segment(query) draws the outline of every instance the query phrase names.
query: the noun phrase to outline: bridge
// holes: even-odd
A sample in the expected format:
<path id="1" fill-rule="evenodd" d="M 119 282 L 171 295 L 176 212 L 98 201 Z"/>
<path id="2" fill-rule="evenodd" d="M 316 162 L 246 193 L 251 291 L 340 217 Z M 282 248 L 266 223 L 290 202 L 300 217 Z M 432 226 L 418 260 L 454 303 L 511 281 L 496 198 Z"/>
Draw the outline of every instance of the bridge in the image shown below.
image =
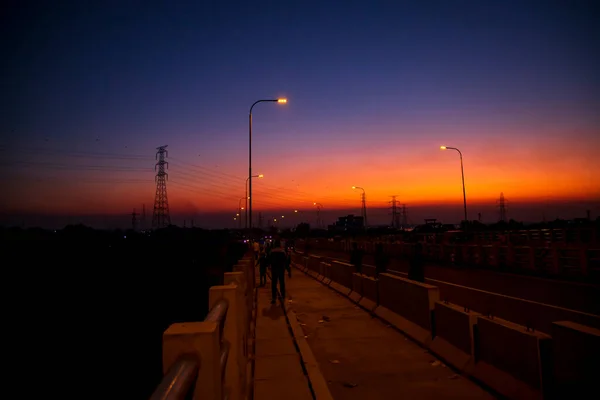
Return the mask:
<path id="1" fill-rule="evenodd" d="M 347 244 L 316 240 L 310 247 L 309 254 L 299 251 L 294 252 L 292 277 L 286 280 L 286 298 L 271 306 L 270 287 L 256 287 L 257 278 L 251 255 L 247 254 L 224 279 L 225 285 L 210 288 L 210 311 L 205 321 L 171 325 L 163 334 L 163 378 L 152 399 L 184 399 L 189 392 L 197 399 L 277 399 L 482 398 L 543 399 L 576 397 L 595 392 L 596 361 L 600 355 L 600 291 L 598 286 L 511 274 L 499 271 L 426 264 L 424 283 L 407 279 L 408 262 L 399 256 L 404 250 L 398 250 L 386 273 L 376 274 L 371 255 L 366 255 L 361 274 L 348 264 Z M 362 247 L 369 253 L 371 244 L 363 243 Z"/>

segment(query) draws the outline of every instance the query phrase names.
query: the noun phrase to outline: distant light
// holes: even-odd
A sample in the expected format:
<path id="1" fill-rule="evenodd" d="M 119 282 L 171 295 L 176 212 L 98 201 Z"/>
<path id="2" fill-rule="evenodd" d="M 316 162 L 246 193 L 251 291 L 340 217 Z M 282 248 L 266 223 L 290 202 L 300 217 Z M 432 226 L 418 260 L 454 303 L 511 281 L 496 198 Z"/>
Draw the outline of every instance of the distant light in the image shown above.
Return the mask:
<path id="1" fill-rule="evenodd" d="M 318 203 L 314 202 L 313 205 L 316 205 Z"/>
<path id="2" fill-rule="evenodd" d="M 265 176 L 263 174 L 259 174 L 258 177 L 258 178 L 262 178 Z"/>
<path id="3" fill-rule="evenodd" d="M 356 186 L 352 186 L 352 189 L 356 189 Z"/>
<path id="4" fill-rule="evenodd" d="M 122 237 L 125 239 L 128 237 L 126 236 Z"/>
<path id="5" fill-rule="evenodd" d="M 284 218 L 283 214 L 281 217 L 282 218 Z"/>
<path id="6" fill-rule="evenodd" d="M 281 98 L 276 101 L 279 103 L 287 103 L 287 99 L 285 98 Z"/>
<path id="7" fill-rule="evenodd" d="M 448 148 L 445 146 L 440 146 L 441 151 L 442 150 L 446 150 Z"/>
<path id="8" fill-rule="evenodd" d="M 295 213 L 298 213 L 298 210 L 294 210 Z"/>

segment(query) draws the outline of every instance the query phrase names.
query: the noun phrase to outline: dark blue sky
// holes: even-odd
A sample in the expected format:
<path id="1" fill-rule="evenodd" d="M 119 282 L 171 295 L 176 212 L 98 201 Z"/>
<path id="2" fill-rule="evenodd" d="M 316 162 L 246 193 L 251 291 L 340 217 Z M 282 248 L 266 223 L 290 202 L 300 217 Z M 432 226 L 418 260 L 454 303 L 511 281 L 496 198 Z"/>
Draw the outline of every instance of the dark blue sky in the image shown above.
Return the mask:
<path id="1" fill-rule="evenodd" d="M 407 157 L 451 137 L 461 146 L 479 148 L 489 143 L 526 141 L 525 147 L 555 136 L 598 145 L 600 98 L 600 27 L 597 8 L 593 1 L 277 1 L 225 1 L 53 2 L 19 2 L 2 12 L 3 61 L 0 132 L 5 149 L 28 147 L 109 153 L 153 154 L 154 147 L 168 143 L 174 157 L 241 177 L 245 174 L 248 108 L 256 99 L 285 96 L 291 99 L 287 107 L 263 105 L 255 110 L 257 167 L 279 179 L 271 185 L 284 186 L 301 174 L 301 167 L 285 165 L 285 179 L 272 172 L 283 149 L 292 149 L 309 171 L 318 171 L 328 154 L 343 152 L 346 157 L 368 150 L 366 164 L 378 162 L 395 145 L 394 157 Z M 8 159 L 24 159 L 17 152 Z"/>

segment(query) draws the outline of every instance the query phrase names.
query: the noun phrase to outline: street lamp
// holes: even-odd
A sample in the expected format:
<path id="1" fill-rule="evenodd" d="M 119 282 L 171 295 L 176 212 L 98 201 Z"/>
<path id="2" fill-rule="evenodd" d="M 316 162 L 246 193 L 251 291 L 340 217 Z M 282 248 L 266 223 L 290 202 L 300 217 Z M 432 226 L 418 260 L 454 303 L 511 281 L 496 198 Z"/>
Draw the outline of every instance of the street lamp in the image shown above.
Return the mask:
<path id="1" fill-rule="evenodd" d="M 464 176 L 463 159 L 461 151 L 458 148 L 445 146 L 440 146 L 440 149 L 443 150 L 450 149 L 455 150 L 459 153 L 461 166 L 462 187 L 463 191 L 464 214 L 464 218 L 466 224 L 468 220 L 467 215 L 466 193 L 465 187 Z"/>
<path id="2" fill-rule="evenodd" d="M 287 99 L 282 98 L 280 99 L 265 99 L 254 102 L 250 108 L 249 115 L 249 169 L 248 178 L 249 184 L 248 197 L 248 226 L 251 232 L 252 226 L 252 110 L 255 105 L 261 102 L 276 102 L 280 104 L 284 104 L 287 103 Z"/>
<path id="3" fill-rule="evenodd" d="M 366 229 L 367 225 L 367 221 L 366 204 L 366 194 L 364 188 L 356 186 L 352 186 L 352 189 L 358 189 L 362 190 L 361 200 L 362 204 L 362 210 L 361 212 L 363 217 L 363 221 L 365 229 Z"/>
<path id="4" fill-rule="evenodd" d="M 249 176 L 246 180 L 246 204 L 245 223 L 245 227 L 247 230 L 248 226 L 248 210 L 247 212 L 248 206 L 248 182 L 250 178 Z M 258 174 L 260 175 L 253 175 L 252 178 L 264 178 L 264 175 L 262 174 Z"/>

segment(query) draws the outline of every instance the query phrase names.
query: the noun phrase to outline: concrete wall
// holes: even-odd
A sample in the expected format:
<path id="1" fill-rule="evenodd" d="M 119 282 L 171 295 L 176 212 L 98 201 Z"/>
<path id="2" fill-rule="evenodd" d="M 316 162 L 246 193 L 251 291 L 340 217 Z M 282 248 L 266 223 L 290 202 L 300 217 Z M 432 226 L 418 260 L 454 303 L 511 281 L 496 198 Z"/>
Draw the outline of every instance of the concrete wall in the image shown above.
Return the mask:
<path id="1" fill-rule="evenodd" d="M 437 287 L 430 285 L 413 281 L 394 275 L 385 273 L 379 275 L 379 300 L 380 304 L 413 322 L 421 327 L 430 331 L 432 330 L 432 312 L 435 306 L 435 301 L 439 301 L 439 292 Z"/>
<path id="2" fill-rule="evenodd" d="M 552 373 L 555 386 L 553 390 L 556 399 L 563 398 L 581 398 L 586 397 L 591 393 L 597 392 L 597 381 L 599 377 L 598 373 L 600 369 L 598 365 L 600 354 L 600 330 L 574 323 L 570 321 L 559 321 L 554 323 L 552 328 L 553 350 L 553 369 Z"/>
<path id="3" fill-rule="evenodd" d="M 546 375 L 547 383 L 542 379 L 542 375 L 545 370 L 542 366 L 547 366 L 551 361 L 551 340 L 550 336 L 543 333 L 529 330 L 522 326 L 498 318 L 478 317 L 475 349 L 476 359 L 473 376 L 482 381 L 509 398 L 520 399 L 541 398 L 544 391 L 544 384 L 550 384 L 550 377 Z"/>
<path id="4" fill-rule="evenodd" d="M 378 283 L 379 299 L 379 305 L 374 312 L 383 319 L 389 322 L 406 333 L 414 339 L 424 345 L 428 346 L 435 335 L 435 328 L 433 324 L 432 313 L 435 306 L 435 302 L 439 300 L 439 291 L 437 287 L 413 281 L 390 274 L 384 273 L 379 275 Z"/>
<path id="5" fill-rule="evenodd" d="M 477 322 L 477 318 L 480 314 L 469 311 L 455 304 L 440 302 L 436 302 L 434 313 L 435 329 L 436 335 L 433 340 L 431 346 L 432 351 L 439 355 L 449 363 L 462 371 L 469 371 L 473 368 L 475 354 L 474 345 L 475 341 L 474 336 L 474 328 Z"/>
<path id="6" fill-rule="evenodd" d="M 485 315 L 491 315 L 550 334 L 553 321 L 569 320 L 592 327 L 600 328 L 600 318 L 594 315 L 530 301 L 472 288 L 436 281 L 436 285 L 440 288 L 443 300 L 466 307 Z"/>

